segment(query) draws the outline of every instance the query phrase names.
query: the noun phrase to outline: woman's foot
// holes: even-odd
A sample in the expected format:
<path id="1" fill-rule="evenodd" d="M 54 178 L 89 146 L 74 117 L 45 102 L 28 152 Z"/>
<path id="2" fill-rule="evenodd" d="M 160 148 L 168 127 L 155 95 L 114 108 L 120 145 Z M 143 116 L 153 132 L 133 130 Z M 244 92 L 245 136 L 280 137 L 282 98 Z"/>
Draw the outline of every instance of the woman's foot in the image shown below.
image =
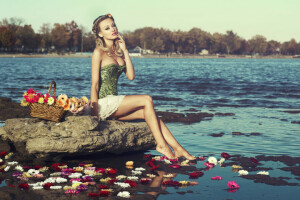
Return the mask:
<path id="1" fill-rule="evenodd" d="M 169 147 L 170 146 L 164 145 L 157 145 L 156 148 L 157 151 L 165 156 L 169 159 L 174 159 L 176 158 L 172 151 Z"/>
<path id="2" fill-rule="evenodd" d="M 196 160 L 196 157 L 189 154 L 186 150 L 182 148 L 183 149 L 177 150 L 175 152 L 175 157 L 177 158 L 184 157 L 189 160 Z"/>

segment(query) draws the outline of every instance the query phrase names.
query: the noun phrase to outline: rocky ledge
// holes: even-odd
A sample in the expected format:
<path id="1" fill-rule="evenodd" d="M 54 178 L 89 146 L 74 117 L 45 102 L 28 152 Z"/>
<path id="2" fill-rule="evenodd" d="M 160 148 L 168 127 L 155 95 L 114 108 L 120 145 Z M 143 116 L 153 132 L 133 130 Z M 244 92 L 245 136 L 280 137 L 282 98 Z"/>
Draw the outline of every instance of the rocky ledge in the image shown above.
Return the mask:
<path id="1" fill-rule="evenodd" d="M 112 120 L 99 122 L 94 118 L 90 116 L 68 116 L 65 121 L 59 123 L 33 118 L 21 118 L 7 119 L 5 122 L 5 126 L 0 127 L 0 140 L 2 144 L 5 142 L 10 146 L 10 150 L 14 150 L 22 155 L 36 158 L 47 159 L 60 158 L 66 156 L 75 156 L 111 152 L 109 153 L 119 154 L 127 152 L 152 149 L 155 145 L 155 141 L 146 123 L 144 122 L 124 122 Z"/>

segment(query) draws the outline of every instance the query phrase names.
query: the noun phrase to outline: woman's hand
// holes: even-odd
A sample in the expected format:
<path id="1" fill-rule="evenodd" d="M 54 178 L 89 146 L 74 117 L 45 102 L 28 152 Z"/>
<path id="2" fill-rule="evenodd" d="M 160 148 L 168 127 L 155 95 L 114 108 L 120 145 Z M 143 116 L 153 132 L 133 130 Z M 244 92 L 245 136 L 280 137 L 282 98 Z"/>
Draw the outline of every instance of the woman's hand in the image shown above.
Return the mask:
<path id="1" fill-rule="evenodd" d="M 124 40 L 120 34 L 118 34 L 119 41 L 118 39 L 117 43 L 118 42 L 120 47 L 123 52 L 126 50 L 127 50 L 126 47 L 125 41 Z"/>

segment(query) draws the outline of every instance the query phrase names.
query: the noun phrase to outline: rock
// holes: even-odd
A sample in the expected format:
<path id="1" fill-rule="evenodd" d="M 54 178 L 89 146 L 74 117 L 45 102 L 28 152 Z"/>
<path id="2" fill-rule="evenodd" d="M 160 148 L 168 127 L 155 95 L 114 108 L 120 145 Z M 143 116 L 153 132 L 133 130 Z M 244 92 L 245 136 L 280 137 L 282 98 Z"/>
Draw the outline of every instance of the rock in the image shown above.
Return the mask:
<path id="1" fill-rule="evenodd" d="M 236 114 L 232 113 L 221 113 L 217 112 L 219 113 L 215 113 L 215 115 L 222 116 L 234 116 Z"/>
<path id="2" fill-rule="evenodd" d="M 223 132 L 219 132 L 221 133 L 213 133 L 209 134 L 210 136 L 215 137 L 221 137 L 226 133 Z"/>
<path id="3" fill-rule="evenodd" d="M 245 135 L 243 133 L 239 132 L 232 132 L 232 135 Z"/>
<path id="4" fill-rule="evenodd" d="M 9 98 L 0 97 L 0 121 L 5 121 L 6 119 L 17 118 L 22 117 L 22 118 L 31 116 L 29 114 L 29 108 L 20 106 L 20 103 L 16 103 L 14 102 Z"/>
<path id="5" fill-rule="evenodd" d="M 188 113 L 184 114 L 182 113 L 178 113 L 163 111 L 156 111 L 157 115 L 165 122 L 181 122 L 187 124 L 196 123 L 201 121 L 202 120 L 207 119 L 211 119 L 214 115 L 210 113 L 203 112 L 193 113 Z"/>
<path id="6" fill-rule="evenodd" d="M 51 121 L 47 121 L 35 118 L 18 118 L 6 120 L 4 127 L 0 127 L 0 140 L 8 142 L 12 144 L 16 151 L 25 155 L 30 155 L 37 158 L 59 156 L 74 156 L 108 152 L 116 154 L 121 154 L 127 152 L 152 149 L 155 145 L 155 141 L 150 130 L 145 122 L 125 122 L 113 120 L 101 121 L 100 123 L 94 118 L 90 116 L 68 116 L 64 122 L 57 123 Z"/>
<path id="7" fill-rule="evenodd" d="M 296 124 L 300 124 L 300 121 L 293 121 L 290 123 Z"/>

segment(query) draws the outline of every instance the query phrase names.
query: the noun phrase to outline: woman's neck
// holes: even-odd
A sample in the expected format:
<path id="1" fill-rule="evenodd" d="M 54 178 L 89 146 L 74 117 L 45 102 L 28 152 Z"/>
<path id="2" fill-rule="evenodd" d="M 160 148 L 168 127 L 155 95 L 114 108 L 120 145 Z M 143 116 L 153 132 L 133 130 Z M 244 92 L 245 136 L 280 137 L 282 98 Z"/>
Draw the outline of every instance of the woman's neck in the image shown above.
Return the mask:
<path id="1" fill-rule="evenodd" d="M 114 40 L 109 40 L 103 39 L 105 40 L 105 44 L 108 49 L 110 49 L 111 52 L 113 49 Z"/>

